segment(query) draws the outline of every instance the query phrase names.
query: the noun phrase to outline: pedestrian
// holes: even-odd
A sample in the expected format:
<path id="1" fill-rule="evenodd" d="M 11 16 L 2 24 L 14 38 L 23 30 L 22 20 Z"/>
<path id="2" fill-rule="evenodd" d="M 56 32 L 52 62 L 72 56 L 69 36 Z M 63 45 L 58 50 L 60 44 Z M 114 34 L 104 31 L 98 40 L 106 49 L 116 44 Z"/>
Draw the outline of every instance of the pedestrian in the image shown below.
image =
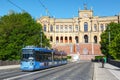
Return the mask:
<path id="1" fill-rule="evenodd" d="M 103 56 L 101 60 L 102 64 L 102 68 L 104 68 L 105 60 Z"/>

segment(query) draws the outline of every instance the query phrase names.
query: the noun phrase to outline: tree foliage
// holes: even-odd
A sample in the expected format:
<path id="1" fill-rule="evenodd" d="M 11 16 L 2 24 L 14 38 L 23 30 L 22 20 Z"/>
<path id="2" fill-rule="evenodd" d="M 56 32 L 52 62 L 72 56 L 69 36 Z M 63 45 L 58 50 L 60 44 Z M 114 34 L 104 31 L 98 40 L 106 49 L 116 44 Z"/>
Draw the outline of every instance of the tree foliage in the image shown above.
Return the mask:
<path id="1" fill-rule="evenodd" d="M 21 48 L 25 46 L 30 45 L 40 46 L 40 32 L 42 29 L 41 25 L 37 23 L 34 19 L 32 19 L 31 15 L 25 12 L 21 13 L 14 13 L 10 14 L 0 17 L 0 60 L 7 60 L 20 59 Z M 43 41 L 42 41 L 43 46 L 47 46 L 50 47 L 49 40 L 47 39 L 46 38 L 43 32 L 41 33 L 42 35 Z"/>
<path id="2" fill-rule="evenodd" d="M 120 41 L 119 43 L 120 39 L 120 24 L 115 23 L 111 22 L 113 23 L 108 24 L 108 26 L 106 30 L 106 31 L 101 34 L 101 43 L 100 41 L 102 53 L 106 55 L 108 57 L 110 57 L 111 55 L 111 57 L 116 59 L 120 59 L 120 57 L 117 56 L 120 56 L 120 49 L 119 51 L 120 47 L 119 44 L 120 46 Z M 110 33 L 110 37 L 109 36 L 109 31 Z M 109 44 L 109 39 L 110 39 L 110 43 Z"/>
<path id="3" fill-rule="evenodd" d="M 111 44 L 109 46 L 109 53 L 116 59 L 120 59 L 120 32 L 115 38 L 112 42 L 111 40 Z"/>

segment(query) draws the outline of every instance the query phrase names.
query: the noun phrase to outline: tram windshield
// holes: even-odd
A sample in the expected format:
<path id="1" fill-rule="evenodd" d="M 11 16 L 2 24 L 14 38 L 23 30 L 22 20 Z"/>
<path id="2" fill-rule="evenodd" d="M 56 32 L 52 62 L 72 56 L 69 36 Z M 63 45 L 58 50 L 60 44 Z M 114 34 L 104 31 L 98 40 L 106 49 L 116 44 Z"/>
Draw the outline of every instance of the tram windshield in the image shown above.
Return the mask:
<path id="1" fill-rule="evenodd" d="M 22 49 L 22 60 L 24 61 L 33 60 L 34 58 L 33 54 L 33 50 L 29 49 L 28 51 L 28 49 L 24 49 L 23 51 Z"/>

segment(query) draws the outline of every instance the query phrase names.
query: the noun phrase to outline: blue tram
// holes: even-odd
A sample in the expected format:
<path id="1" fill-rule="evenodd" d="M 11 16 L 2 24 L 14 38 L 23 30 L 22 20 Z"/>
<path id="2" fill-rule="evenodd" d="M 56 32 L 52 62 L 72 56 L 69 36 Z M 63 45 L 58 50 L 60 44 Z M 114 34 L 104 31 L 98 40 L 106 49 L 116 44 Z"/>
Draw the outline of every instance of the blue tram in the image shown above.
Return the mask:
<path id="1" fill-rule="evenodd" d="M 26 71 L 32 71 L 41 69 L 48 68 L 54 66 L 58 66 L 63 64 L 67 64 L 67 55 L 64 51 L 52 50 L 44 48 L 40 48 L 32 46 L 28 46 L 24 48 L 22 48 L 22 54 L 21 61 L 20 66 L 21 64 L 20 68 L 21 70 Z"/>

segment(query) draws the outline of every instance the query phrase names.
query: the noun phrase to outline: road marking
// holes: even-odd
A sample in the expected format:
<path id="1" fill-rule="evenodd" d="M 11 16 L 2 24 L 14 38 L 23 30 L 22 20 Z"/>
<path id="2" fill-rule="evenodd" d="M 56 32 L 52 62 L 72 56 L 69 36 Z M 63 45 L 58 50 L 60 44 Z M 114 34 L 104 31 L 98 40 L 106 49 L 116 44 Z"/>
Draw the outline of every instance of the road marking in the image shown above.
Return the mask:
<path id="1" fill-rule="evenodd" d="M 51 70 L 56 68 L 49 68 L 51 69 L 48 69 L 40 71 L 30 73 L 17 76 L 4 79 L 5 80 L 11 80 L 22 77 L 34 74 L 45 71 L 52 69 Z M 55 67 L 57 68 L 59 67 Z"/>
<path id="2" fill-rule="evenodd" d="M 7 74 L 8 73 L 12 73 L 20 70 L 13 70 L 15 71 L 5 72 L 0 73 L 0 75 Z"/>
<path id="3" fill-rule="evenodd" d="M 117 73 L 116 75 L 117 72 L 113 70 L 108 70 L 119 80 L 120 80 L 119 78 L 120 78 L 118 75 Z"/>
<path id="4" fill-rule="evenodd" d="M 119 77 L 119 71 L 118 72 L 117 69 L 118 70 L 120 69 L 119 68 L 111 65 L 113 67 L 110 67 L 110 65 L 111 64 L 106 64 L 108 68 L 110 68 L 112 69 L 106 69 L 108 70 L 119 80 L 120 80 Z M 115 70 L 116 68 L 116 70 L 115 72 L 114 68 Z"/>
<path id="5" fill-rule="evenodd" d="M 64 67 L 62 66 L 58 66 L 60 67 L 56 67 L 47 69 L 40 71 L 30 73 L 17 76 L 4 79 L 2 80 L 11 80 L 22 77 L 34 74 L 45 71 L 52 69 L 50 70 L 54 69 L 53 70 L 57 68 Z M 67 65 L 68 65 L 68 64 L 67 63 Z"/>

